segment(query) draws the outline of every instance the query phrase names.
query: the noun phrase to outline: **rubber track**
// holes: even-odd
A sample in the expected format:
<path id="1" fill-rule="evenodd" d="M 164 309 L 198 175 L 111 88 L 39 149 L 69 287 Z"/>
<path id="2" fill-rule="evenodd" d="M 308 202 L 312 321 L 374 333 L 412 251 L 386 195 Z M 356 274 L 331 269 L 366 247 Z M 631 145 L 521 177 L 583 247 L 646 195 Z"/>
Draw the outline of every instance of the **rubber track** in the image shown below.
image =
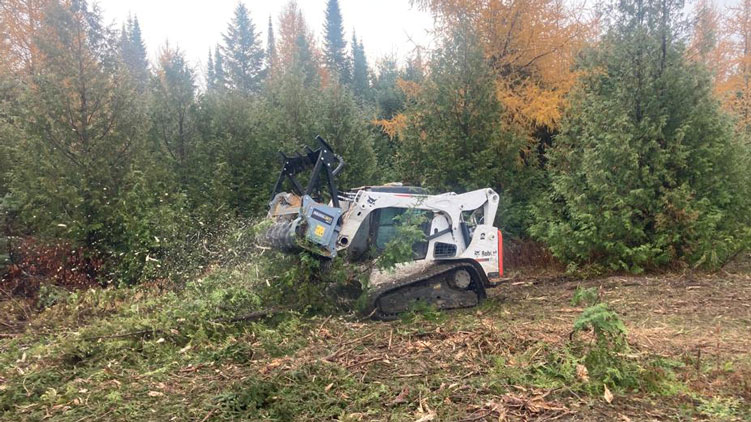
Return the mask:
<path id="1" fill-rule="evenodd" d="M 429 270 L 405 279 L 395 281 L 390 283 L 386 283 L 369 292 L 369 297 L 368 308 L 375 319 L 382 320 L 390 320 L 396 318 L 398 314 L 391 314 L 381 313 L 377 305 L 378 299 L 386 294 L 405 287 L 422 282 L 454 270 L 460 268 L 469 268 L 473 275 L 476 270 L 464 262 L 458 262 L 456 263 L 444 263 L 433 266 Z M 478 300 L 481 298 L 478 293 Z"/>

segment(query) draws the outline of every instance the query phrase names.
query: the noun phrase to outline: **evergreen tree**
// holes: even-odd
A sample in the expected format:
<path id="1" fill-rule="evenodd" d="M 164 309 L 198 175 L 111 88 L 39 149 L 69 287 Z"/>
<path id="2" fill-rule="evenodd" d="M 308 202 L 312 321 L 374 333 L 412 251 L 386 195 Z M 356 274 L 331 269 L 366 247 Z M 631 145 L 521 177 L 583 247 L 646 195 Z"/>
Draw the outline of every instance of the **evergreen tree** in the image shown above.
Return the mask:
<path id="1" fill-rule="evenodd" d="M 377 124 L 381 125 L 383 129 L 378 137 L 374 142 L 374 147 L 378 159 L 380 174 L 387 180 L 393 181 L 399 179 L 394 171 L 396 155 L 400 145 L 400 140 L 396 132 L 403 129 L 403 113 L 405 105 L 405 95 L 398 83 L 400 73 L 394 57 L 387 57 L 379 61 L 377 66 L 378 72 L 374 82 L 373 89 L 376 101 Z M 395 130 L 386 129 L 389 125 Z"/>
<path id="2" fill-rule="evenodd" d="M 376 176 L 382 172 L 376 172 L 376 158 L 373 145 L 374 137 L 369 127 L 367 114 L 362 108 L 358 106 L 351 91 L 338 84 L 331 84 L 321 94 L 321 104 L 318 108 L 322 113 L 317 119 L 322 123 L 320 133 L 332 146 L 338 155 L 342 156 L 346 164 L 338 179 L 339 185 L 345 188 L 349 188 L 377 183 Z"/>
<path id="3" fill-rule="evenodd" d="M 267 123 L 265 128 L 267 132 L 265 136 L 277 142 L 276 148 L 283 151 L 293 151 L 311 142 L 320 124 L 316 117 L 318 108 L 317 100 L 320 96 L 319 87 L 306 82 L 307 77 L 300 67 L 286 68 L 269 86 L 265 96 L 262 108 L 266 114 L 264 119 Z"/>
<path id="4" fill-rule="evenodd" d="M 149 74 L 149 66 L 145 44 L 143 40 L 139 23 L 137 17 L 133 17 L 129 16 L 122 30 L 120 43 L 121 53 L 124 63 L 138 83 L 139 87 L 143 90 L 148 82 Z"/>
<path id="5" fill-rule="evenodd" d="M 259 36 L 244 4 L 239 3 L 235 10 L 234 15 L 228 27 L 227 32 L 223 35 L 224 43 L 223 51 L 226 59 L 226 76 L 229 88 L 246 94 L 258 91 L 263 74 L 263 68 L 264 54 Z"/>
<path id="6" fill-rule="evenodd" d="M 325 28 L 324 50 L 326 67 L 331 75 L 344 84 L 349 82 L 349 65 L 346 53 L 346 42 L 344 38 L 342 18 L 339 6 L 338 0 L 328 0 L 325 15 L 324 30 Z"/>
<path id="7" fill-rule="evenodd" d="M 385 57 L 377 64 L 378 72 L 373 85 L 373 90 L 375 94 L 376 103 L 378 107 L 378 119 L 391 119 L 398 113 L 402 111 L 405 99 L 403 91 L 398 87 L 397 82 L 400 76 L 395 57 Z"/>
<path id="8" fill-rule="evenodd" d="M 358 98 L 363 101 L 367 101 L 371 100 L 369 76 L 367 60 L 362 42 L 358 42 L 356 35 L 353 30 L 352 49 L 353 64 L 352 73 L 352 85 L 353 91 Z"/>
<path id="9" fill-rule="evenodd" d="M 523 232 L 526 224 L 525 202 L 532 191 L 531 186 L 535 173 L 519 163 L 520 151 L 524 146 L 524 139 L 504 127 L 498 118 L 502 108 L 496 94 L 494 73 L 486 61 L 481 47 L 472 28 L 465 25 L 443 39 L 431 58 L 429 77 L 424 81 L 406 109 L 407 127 L 403 134 L 397 154 L 397 169 L 404 181 L 443 191 L 460 192 L 490 186 L 500 193 L 502 203 L 499 213 L 504 231 L 514 233 Z"/>
<path id="10" fill-rule="evenodd" d="M 173 49 L 167 44 L 159 56 L 159 63 L 153 83 L 153 90 L 154 94 L 150 109 L 152 118 L 152 136 L 158 141 L 168 160 L 173 163 L 173 170 L 177 175 L 182 184 L 187 187 L 188 181 L 194 170 L 190 161 L 194 151 L 195 121 L 195 80 L 193 71 L 188 65 L 183 53 L 178 49 Z"/>
<path id="11" fill-rule="evenodd" d="M 301 72 L 289 71 L 282 74 L 270 84 L 262 108 L 263 134 L 260 139 L 266 139 L 266 153 L 270 160 L 277 162 L 276 151 L 299 151 L 303 146 L 318 147 L 314 139 L 316 135 L 320 135 L 330 142 L 336 152 L 344 158 L 346 164 L 338 180 L 340 186 L 344 188 L 373 183 L 380 174 L 375 172 L 375 156 L 373 150 L 374 137 L 369 125 L 367 113 L 358 104 L 350 90 L 339 84 L 331 84 L 323 88 L 305 83 L 305 75 Z"/>
<path id="12" fill-rule="evenodd" d="M 306 86 L 312 87 L 320 85 L 320 69 L 317 57 L 319 55 L 316 49 L 314 37 L 307 24 L 295 0 L 290 0 L 282 11 L 279 18 L 280 30 L 280 41 L 277 52 L 278 56 L 279 69 L 280 73 L 295 73 L 301 75 Z"/>
<path id="13" fill-rule="evenodd" d="M 215 66 L 212 52 L 210 47 L 208 53 L 207 65 L 206 78 L 206 86 L 208 92 L 214 89 L 216 85 L 216 77 Z"/>
<path id="14" fill-rule="evenodd" d="M 47 8 L 44 25 L 39 31 L 37 43 L 41 58 L 38 73 L 23 96 L 25 110 L 22 152 L 15 157 L 18 162 L 14 169 L 11 188 L 12 195 L 20 205 L 20 217 L 26 228 L 33 228 L 38 235 L 49 235 L 70 240 L 85 247 L 89 254 L 99 253 L 102 258 L 115 259 L 128 234 L 123 225 L 120 201 L 132 186 L 129 177 L 132 168 L 139 165 L 143 156 L 144 109 L 129 71 L 122 69 L 113 35 L 102 25 L 100 16 L 83 1 L 63 5 L 55 2 Z M 97 276 L 92 260 L 86 270 L 89 277 Z"/>
<path id="15" fill-rule="evenodd" d="M 269 74 L 272 74 L 274 70 L 274 62 L 277 60 L 276 55 L 276 48 L 275 39 L 271 16 L 269 16 L 267 36 L 267 48 L 266 53 L 267 67 Z"/>
<path id="16" fill-rule="evenodd" d="M 5 211 L 3 206 L 4 198 L 9 191 L 10 178 L 14 165 L 13 154 L 21 142 L 23 135 L 16 122 L 22 112 L 19 108 L 20 104 L 18 100 L 21 93 L 21 85 L 13 75 L 0 70 L 0 220 Z M 0 233 L 4 233 L 5 229 L 0 229 Z"/>
<path id="17" fill-rule="evenodd" d="M 415 82 L 422 82 L 425 76 L 424 69 L 424 62 L 423 64 L 421 49 L 417 48 L 415 55 L 407 59 L 407 64 L 406 68 L 403 73 L 403 79 L 408 81 Z"/>
<path id="18" fill-rule="evenodd" d="M 487 168 L 479 164 L 488 160 L 480 157 L 502 136 L 496 117 L 500 112 L 500 105 L 494 93 L 494 78 L 491 69 L 486 63 L 473 31 L 466 27 L 458 30 L 449 38 L 443 40 L 440 48 L 436 50 L 431 60 L 430 77 L 422 86 L 422 92 L 413 108 L 408 111 L 412 126 L 405 141 L 413 150 L 403 157 L 402 165 L 403 171 L 416 181 L 441 190 L 463 191 L 487 185 L 490 174 Z"/>
<path id="19" fill-rule="evenodd" d="M 142 69 L 148 69 L 148 63 L 145 44 L 143 40 L 139 22 L 137 16 L 134 16 L 132 22 L 132 27 L 129 28 L 129 37 L 134 48 L 134 65 Z"/>
<path id="20" fill-rule="evenodd" d="M 129 45 L 130 41 L 129 40 L 128 23 L 132 21 L 132 17 L 129 16 L 125 23 L 123 23 L 120 32 L 120 38 L 119 43 L 120 53 L 125 63 L 125 58 L 128 53 Z"/>
<path id="21" fill-rule="evenodd" d="M 214 87 L 217 89 L 222 89 L 226 87 L 227 83 L 225 75 L 224 66 L 224 60 L 222 55 L 220 51 L 220 46 L 217 46 L 214 51 L 214 76 L 215 80 Z"/>
<path id="22" fill-rule="evenodd" d="M 636 272 L 681 260 L 715 267 L 748 241 L 749 213 L 748 177 L 743 167 L 746 155 L 734 138 L 730 121 L 713 97 L 710 76 L 701 65 L 688 63 L 680 37 L 682 1 L 630 0 L 618 3 L 614 10 L 613 24 L 600 44 L 583 58 L 580 66 L 585 76 L 570 96 L 570 106 L 549 156 L 549 170 L 553 189 L 536 210 L 537 222 L 532 232 L 548 244 L 555 255 L 568 262 L 600 264 Z"/>
<path id="23" fill-rule="evenodd" d="M 189 184 L 198 188 L 189 193 L 200 214 L 213 218 L 224 217 L 227 212 L 248 217 L 259 215 L 268 204 L 268 194 L 277 170 L 275 164 L 278 157 L 278 147 L 276 143 L 283 136 L 265 130 L 272 125 L 269 118 L 281 113 L 263 108 L 263 96 L 214 95 L 203 97 L 200 120 L 196 122 L 201 138 L 196 140 L 196 151 L 189 168 L 201 170 L 190 177 L 197 180 Z"/>
<path id="24" fill-rule="evenodd" d="M 318 67 L 313 54 L 312 47 L 309 43 L 308 38 L 302 33 L 297 36 L 295 46 L 294 64 L 292 70 L 301 73 L 304 77 L 304 83 L 308 86 L 317 86 L 320 81 L 320 76 L 318 72 Z"/>

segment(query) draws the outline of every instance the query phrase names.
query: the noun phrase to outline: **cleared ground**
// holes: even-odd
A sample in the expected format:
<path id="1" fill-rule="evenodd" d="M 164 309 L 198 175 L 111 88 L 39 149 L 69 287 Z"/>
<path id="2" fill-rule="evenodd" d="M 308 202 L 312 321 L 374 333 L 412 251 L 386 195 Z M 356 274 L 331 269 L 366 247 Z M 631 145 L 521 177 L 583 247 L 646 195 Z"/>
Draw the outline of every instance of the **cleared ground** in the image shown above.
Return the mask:
<path id="1" fill-rule="evenodd" d="M 0 340 L 0 416 L 5 420 L 254 420 L 431 421 L 566 420 L 747 420 L 751 419 L 751 275 L 722 273 L 714 275 L 619 276 L 583 281 L 561 276 L 514 278 L 477 309 L 440 313 L 421 310 L 392 323 L 372 322 L 353 315 L 305 316 L 284 313 L 268 320 L 204 324 L 190 320 L 190 314 L 171 314 L 163 309 L 171 303 L 186 303 L 186 297 L 164 298 L 173 295 L 155 288 L 83 294 L 32 317 L 23 328 L 3 334 Z M 639 380 L 639 387 L 601 389 L 584 371 L 569 334 L 584 308 L 570 304 L 576 288 L 597 288 L 601 298 L 622 318 L 628 330 L 629 349 L 622 356 Z"/>

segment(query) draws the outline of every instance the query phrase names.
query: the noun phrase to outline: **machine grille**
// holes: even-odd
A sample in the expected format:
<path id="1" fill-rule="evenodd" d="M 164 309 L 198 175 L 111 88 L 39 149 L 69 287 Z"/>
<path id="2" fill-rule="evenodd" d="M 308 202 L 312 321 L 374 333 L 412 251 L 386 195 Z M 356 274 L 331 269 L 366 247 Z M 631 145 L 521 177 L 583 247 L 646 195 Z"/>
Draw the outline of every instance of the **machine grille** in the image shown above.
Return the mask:
<path id="1" fill-rule="evenodd" d="M 455 244 L 444 243 L 442 242 L 436 242 L 434 249 L 434 258 L 443 258 L 454 257 L 456 254 L 457 248 Z"/>

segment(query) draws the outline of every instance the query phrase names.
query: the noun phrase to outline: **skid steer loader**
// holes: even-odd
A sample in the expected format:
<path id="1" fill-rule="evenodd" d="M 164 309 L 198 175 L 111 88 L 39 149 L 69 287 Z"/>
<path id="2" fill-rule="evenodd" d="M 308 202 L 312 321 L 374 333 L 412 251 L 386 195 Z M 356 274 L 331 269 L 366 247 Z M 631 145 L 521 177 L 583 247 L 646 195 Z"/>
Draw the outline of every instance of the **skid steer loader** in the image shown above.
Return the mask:
<path id="1" fill-rule="evenodd" d="M 424 233 L 424 239 L 413 244 L 413 260 L 398 264 L 391 270 L 373 269 L 369 281 L 368 300 L 373 316 L 379 319 L 390 319 L 422 302 L 442 309 L 473 307 L 486 297 L 485 289 L 498 285 L 503 274 L 502 234 L 493 224 L 499 201 L 499 195 L 489 187 L 461 194 L 447 193 L 432 195 L 422 188 L 395 184 L 362 187 L 347 191 L 338 191 L 336 177 L 345 164 L 324 139 L 318 136 L 319 149 L 307 149 L 293 156 L 282 154 L 283 166 L 272 192 L 268 217 L 272 221 L 264 236 L 264 242 L 282 251 L 293 252 L 305 249 L 325 258 L 333 258 L 339 254 L 351 261 L 359 261 L 383 250 L 398 233 L 399 216 L 407 212 L 420 214 L 423 222 L 420 227 Z M 310 178 L 305 188 L 299 183 L 297 176 L 310 170 Z M 286 183 L 292 192 L 282 191 Z"/>

